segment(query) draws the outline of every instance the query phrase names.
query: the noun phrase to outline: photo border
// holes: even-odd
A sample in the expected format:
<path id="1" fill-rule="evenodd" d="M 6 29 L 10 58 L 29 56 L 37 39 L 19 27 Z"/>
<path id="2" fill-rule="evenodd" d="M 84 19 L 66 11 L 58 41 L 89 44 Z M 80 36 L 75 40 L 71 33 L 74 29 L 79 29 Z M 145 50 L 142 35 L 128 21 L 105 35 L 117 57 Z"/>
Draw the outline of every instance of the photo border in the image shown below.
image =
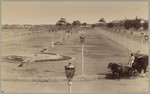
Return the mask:
<path id="1" fill-rule="evenodd" d="M 3 28 L 2 27 L 2 21 L 1 23 L 2 19 L 2 2 L 148 2 L 148 10 L 150 9 L 150 0 L 0 0 L 0 15 L 1 13 L 0 18 L 0 28 Z M 103 93 L 99 92 L 101 93 L 71 93 L 74 94 L 117 94 L 115 93 Z M 148 11 L 148 20 L 149 24 L 148 25 L 149 29 L 148 27 L 148 33 L 150 37 L 150 20 L 149 20 L 150 18 L 150 11 Z M 29 93 L 32 94 L 67 94 L 65 93 Z M 127 93 L 119 92 L 121 93 L 116 93 L 119 94 L 148 94 L 146 93 Z M 6 94 L 1 92 L 2 91 L 1 89 L 2 85 L 1 78 L 0 79 L 0 94 L 2 93 L 3 94 Z M 148 93 L 150 93 L 150 80 L 149 83 L 149 89 Z M 19 93 L 6 93 L 9 94 L 21 94 Z M 150 43 L 149 44 L 149 55 L 150 53 Z M 150 54 L 149 56 L 149 64 L 150 62 Z M 0 43 L 0 50 L 1 48 L 1 42 Z M 1 49 L 0 51 L 0 57 L 1 55 Z M 0 65 L 0 71 L 1 69 L 1 63 Z M 150 77 L 150 72 L 149 73 L 149 79 Z M 28 94 L 26 93 L 20 93 L 23 94 Z M 0 64 L 1 62 L 1 57 L 0 59 Z M 0 78 L 1 76 L 1 71 L 0 73 Z M 150 38 L 149 37 L 149 42 L 150 42 Z M 0 29 L 0 33 L 1 33 L 1 29 Z M 1 41 L 1 37 L 0 40 Z M 150 70 L 150 66 L 149 69 Z"/>

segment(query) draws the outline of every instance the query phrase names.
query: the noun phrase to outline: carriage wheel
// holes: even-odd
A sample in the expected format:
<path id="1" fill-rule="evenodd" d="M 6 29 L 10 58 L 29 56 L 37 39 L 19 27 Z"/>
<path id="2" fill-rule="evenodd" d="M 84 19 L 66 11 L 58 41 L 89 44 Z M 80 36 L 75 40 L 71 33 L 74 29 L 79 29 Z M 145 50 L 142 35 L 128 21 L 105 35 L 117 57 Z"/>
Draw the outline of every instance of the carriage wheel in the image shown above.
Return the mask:
<path id="1" fill-rule="evenodd" d="M 139 72 L 136 70 L 132 72 L 132 76 L 135 77 L 139 76 Z"/>
<path id="2" fill-rule="evenodd" d="M 118 73 L 119 72 L 113 72 L 113 79 L 119 79 L 120 77 Z"/>

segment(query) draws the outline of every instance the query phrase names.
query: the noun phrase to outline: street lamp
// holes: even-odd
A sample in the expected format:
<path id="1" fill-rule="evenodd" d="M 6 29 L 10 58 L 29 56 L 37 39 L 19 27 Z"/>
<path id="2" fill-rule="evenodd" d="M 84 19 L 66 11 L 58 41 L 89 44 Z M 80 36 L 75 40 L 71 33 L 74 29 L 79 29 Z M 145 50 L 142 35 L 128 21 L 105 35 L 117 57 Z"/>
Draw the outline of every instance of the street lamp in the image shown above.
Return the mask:
<path id="1" fill-rule="evenodd" d="M 142 45 L 141 44 L 142 48 L 142 51 L 141 51 L 143 54 L 143 43 L 144 37 L 144 33 L 141 33 L 142 43 L 141 41 Z"/>
<path id="2" fill-rule="evenodd" d="M 120 28 L 118 31 L 118 38 L 119 36 L 118 40 L 119 39 L 118 43 L 121 45 L 121 39 L 120 38 L 121 34 L 120 36 L 121 30 Z"/>
<path id="3" fill-rule="evenodd" d="M 72 82 L 71 81 L 75 73 L 75 68 L 70 62 L 69 65 L 65 66 L 65 72 L 66 76 L 68 79 L 68 85 L 69 87 L 68 92 L 71 93 L 71 88 Z"/>
<path id="4" fill-rule="evenodd" d="M 63 28 L 61 24 L 60 27 L 59 26 L 58 31 L 60 31 L 60 40 L 62 43 L 62 36 Z"/>
<path id="5" fill-rule="evenodd" d="M 126 42 L 125 44 L 126 40 L 126 30 L 124 30 L 124 43 L 123 44 L 125 48 L 126 46 Z"/>
<path id="6" fill-rule="evenodd" d="M 133 31 L 130 32 L 131 36 L 131 52 L 133 49 L 132 50 L 133 47 Z"/>
<path id="7" fill-rule="evenodd" d="M 83 54 L 84 50 L 84 45 L 85 39 L 84 35 L 81 35 L 80 38 L 81 45 L 82 51 L 82 56 L 81 54 L 82 62 L 82 74 L 81 72 L 82 76 L 84 74 L 83 69 L 84 71 L 84 52 Z"/>
<path id="8" fill-rule="evenodd" d="M 53 34 L 54 30 L 52 28 L 51 33 L 51 43 L 53 49 L 54 47 L 54 41 Z"/>
<path id="9" fill-rule="evenodd" d="M 147 51 L 148 47 L 147 43 L 148 39 L 148 35 L 147 34 L 144 36 L 145 42 L 145 48 L 146 46 L 145 50 L 146 48 L 146 53 L 148 53 L 148 49 Z"/>

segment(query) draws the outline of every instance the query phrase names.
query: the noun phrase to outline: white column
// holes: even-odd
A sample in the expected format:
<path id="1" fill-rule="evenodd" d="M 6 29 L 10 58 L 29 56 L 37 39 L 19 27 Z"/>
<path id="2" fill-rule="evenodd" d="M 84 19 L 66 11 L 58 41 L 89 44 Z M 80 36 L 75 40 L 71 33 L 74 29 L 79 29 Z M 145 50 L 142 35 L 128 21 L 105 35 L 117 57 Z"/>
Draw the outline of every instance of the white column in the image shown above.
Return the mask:
<path id="1" fill-rule="evenodd" d="M 68 92 L 71 93 L 71 88 L 72 82 L 70 81 L 68 81 Z"/>
<path id="2" fill-rule="evenodd" d="M 62 30 L 61 32 L 61 43 L 62 41 Z"/>
<path id="3" fill-rule="evenodd" d="M 52 33 L 52 48 L 54 48 L 54 44 L 53 35 Z"/>
<path id="4" fill-rule="evenodd" d="M 133 36 L 131 35 L 130 45 L 131 47 L 130 46 L 132 52 L 133 40 Z"/>
<path id="5" fill-rule="evenodd" d="M 120 37 L 120 32 L 118 32 L 118 40 L 119 40 L 118 42 L 121 46 Z"/>
<path id="6" fill-rule="evenodd" d="M 82 46 L 82 58 L 81 56 L 82 60 L 82 76 L 84 73 L 84 44 L 80 45 Z"/>
<path id="7" fill-rule="evenodd" d="M 149 41 L 145 40 L 145 52 L 146 50 L 145 54 L 148 54 L 148 42 Z"/>
<path id="8" fill-rule="evenodd" d="M 126 42 L 127 44 L 126 39 L 126 33 L 124 33 L 124 46 L 126 49 Z"/>
<path id="9" fill-rule="evenodd" d="M 141 51 L 143 54 L 143 41 L 144 39 L 142 35 L 142 40 L 141 44 L 142 42 L 141 47 L 142 47 Z"/>

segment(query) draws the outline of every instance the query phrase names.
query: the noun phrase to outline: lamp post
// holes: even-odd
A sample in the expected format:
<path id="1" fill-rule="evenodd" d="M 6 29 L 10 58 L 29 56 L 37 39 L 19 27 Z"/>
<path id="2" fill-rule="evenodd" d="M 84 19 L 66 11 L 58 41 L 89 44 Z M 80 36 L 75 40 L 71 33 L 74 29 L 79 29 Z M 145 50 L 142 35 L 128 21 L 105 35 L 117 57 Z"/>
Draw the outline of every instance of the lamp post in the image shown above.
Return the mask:
<path id="1" fill-rule="evenodd" d="M 19 28 L 20 32 L 20 41 L 22 49 L 24 48 L 22 44 L 23 44 L 23 38 L 22 40 L 23 34 Z"/>
<path id="2" fill-rule="evenodd" d="M 124 30 L 124 41 L 123 44 L 125 48 L 126 46 L 126 42 L 125 44 L 126 40 L 126 30 Z"/>
<path id="3" fill-rule="evenodd" d="M 62 41 L 62 30 L 61 32 L 61 43 Z"/>
<path id="4" fill-rule="evenodd" d="M 117 41 L 116 33 L 117 29 L 113 30 L 115 31 L 114 34 L 115 39 L 114 39 L 116 43 Z"/>
<path id="5" fill-rule="evenodd" d="M 120 36 L 121 30 L 119 28 L 118 33 L 118 35 L 119 39 L 118 37 L 119 41 L 118 43 L 121 45 L 121 37 L 120 39 L 121 34 Z"/>
<path id="6" fill-rule="evenodd" d="M 114 42 L 114 32 L 112 28 L 112 39 Z"/>
<path id="7" fill-rule="evenodd" d="M 75 68 L 70 62 L 69 65 L 65 66 L 65 72 L 66 76 L 68 79 L 68 83 L 69 89 L 68 87 L 68 92 L 71 93 L 71 88 L 72 82 L 71 82 L 73 77 L 75 73 Z"/>
<path id="8" fill-rule="evenodd" d="M 133 45 L 133 31 L 130 32 L 131 36 L 131 40 L 130 43 L 131 47 L 131 51 L 132 51 Z"/>
<path id="9" fill-rule="evenodd" d="M 51 43 L 53 49 L 54 47 L 54 43 L 53 34 L 54 30 L 52 30 L 51 33 L 51 41 L 52 39 Z"/>
<path id="10" fill-rule="evenodd" d="M 80 38 L 81 45 L 82 53 L 81 51 L 82 56 L 81 54 L 82 62 L 81 61 L 82 64 L 82 73 L 81 73 L 83 76 L 84 72 L 84 45 L 85 39 L 84 35 L 81 35 Z"/>
<path id="11" fill-rule="evenodd" d="M 62 33 L 63 29 L 61 24 L 60 27 L 57 29 L 60 30 L 60 40 L 62 43 Z"/>
<path id="12" fill-rule="evenodd" d="M 10 35 L 12 40 L 13 40 L 13 32 L 10 28 L 10 33 L 11 31 Z"/>
<path id="13" fill-rule="evenodd" d="M 122 29 L 120 33 L 121 40 L 121 44 L 123 47 L 123 31 Z"/>
<path id="14" fill-rule="evenodd" d="M 120 44 L 119 43 L 119 37 L 117 33 L 118 33 L 118 29 L 116 29 L 116 43 Z"/>
<path id="15" fill-rule="evenodd" d="M 146 53 L 148 53 L 148 49 L 147 51 L 148 47 L 147 43 L 148 41 L 148 37 L 147 33 L 144 37 L 145 41 L 145 47 Z"/>
<path id="16" fill-rule="evenodd" d="M 67 33 L 68 29 L 66 29 L 65 34 L 66 40 L 68 36 L 67 37 Z"/>
<path id="17" fill-rule="evenodd" d="M 142 40 L 141 38 L 142 43 L 141 41 L 142 45 L 141 43 L 142 49 L 141 48 L 142 51 L 141 52 L 143 53 L 143 43 L 144 37 L 144 33 L 141 33 L 141 36 Z"/>

